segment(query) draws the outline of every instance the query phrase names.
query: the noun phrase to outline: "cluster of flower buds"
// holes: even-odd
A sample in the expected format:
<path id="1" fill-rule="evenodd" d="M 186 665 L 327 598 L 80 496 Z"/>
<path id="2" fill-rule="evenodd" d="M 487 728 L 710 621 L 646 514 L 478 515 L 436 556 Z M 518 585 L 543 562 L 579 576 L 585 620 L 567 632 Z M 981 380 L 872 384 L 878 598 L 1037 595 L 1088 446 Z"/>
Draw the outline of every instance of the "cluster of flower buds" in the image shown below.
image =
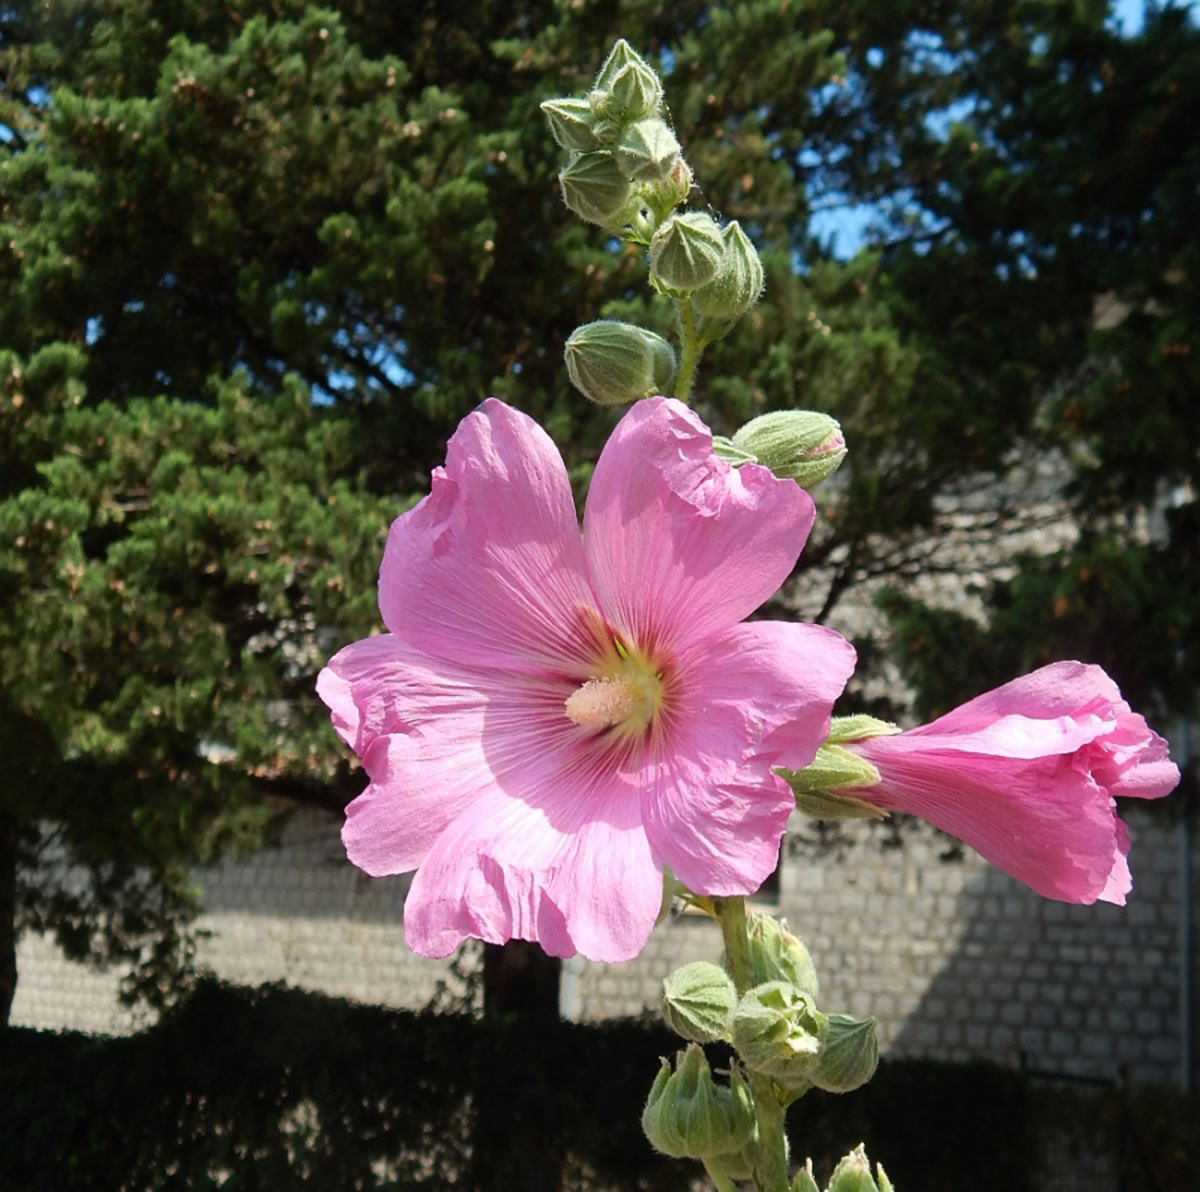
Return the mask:
<path id="1" fill-rule="evenodd" d="M 687 306 L 685 355 L 695 356 L 703 346 L 722 336 L 759 300 L 765 273 L 757 252 L 736 220 L 722 228 L 708 212 L 678 209 L 692 190 L 693 176 L 669 123 L 661 81 L 651 67 L 622 39 L 608 56 L 589 95 L 551 99 L 540 104 L 554 137 L 570 156 L 558 179 L 566 206 L 586 221 L 648 248 L 651 282 L 658 291 Z M 652 392 L 667 392 L 667 384 L 645 390 L 647 347 L 632 336 L 620 341 L 608 322 L 601 333 L 582 327 L 567 344 L 567 364 L 573 382 L 591 399 L 608 405 L 632 402 Z M 661 374 L 666 358 L 656 346 L 651 367 Z M 616 366 L 615 353 L 628 348 L 635 360 Z"/>
<path id="2" fill-rule="evenodd" d="M 566 206 L 586 221 L 618 234 L 630 228 L 636 238 L 687 197 L 692 185 L 692 172 L 682 157 L 677 139 L 664 117 L 662 85 L 655 71 L 622 39 L 613 48 L 587 97 L 559 97 L 540 104 L 556 141 L 572 156 L 558 177 Z"/>
<path id="3" fill-rule="evenodd" d="M 892 1186 L 882 1166 L 876 1165 L 877 1179 L 872 1177 L 864 1147 L 860 1144 L 839 1162 L 827 1184 L 825 1192 L 893 1192 Z M 805 1167 L 800 1169 L 792 1183 L 791 1192 L 820 1192 L 809 1160 Z"/>
<path id="4" fill-rule="evenodd" d="M 680 1056 L 678 1071 L 701 1062 L 691 1058 L 700 1044 L 721 1041 L 731 1044 L 738 1055 L 725 1096 L 739 1098 L 743 1071 L 769 1078 L 774 1092 L 784 1103 L 813 1088 L 846 1093 L 869 1080 L 879 1059 L 874 1020 L 824 1013 L 818 1007 L 818 983 L 814 965 L 804 944 L 782 923 L 767 915 L 755 915 L 749 932 L 751 986 L 740 997 L 724 966 L 698 961 L 676 970 L 663 982 L 662 1011 L 667 1024 L 694 1045 Z M 707 1158 L 720 1154 L 727 1172 L 736 1169 L 732 1128 L 721 1124 L 719 1133 L 699 1134 L 681 1151 L 677 1135 L 664 1135 L 662 1123 L 670 1118 L 674 1086 L 660 1075 L 643 1121 L 651 1143 L 668 1154 Z M 719 1120 L 710 1114 L 705 1121 Z"/>

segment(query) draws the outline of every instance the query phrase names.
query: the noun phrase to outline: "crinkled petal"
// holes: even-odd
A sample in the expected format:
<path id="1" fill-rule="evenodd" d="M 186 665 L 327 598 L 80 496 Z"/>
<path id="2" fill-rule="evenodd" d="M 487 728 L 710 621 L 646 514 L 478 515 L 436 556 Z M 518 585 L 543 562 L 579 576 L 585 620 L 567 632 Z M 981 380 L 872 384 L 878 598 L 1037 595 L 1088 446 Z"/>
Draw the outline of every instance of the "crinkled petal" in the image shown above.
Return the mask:
<path id="1" fill-rule="evenodd" d="M 585 512 L 584 537 L 591 577 L 602 611 L 616 628 L 644 649 L 681 647 L 732 627 L 772 595 L 790 574 L 815 518 L 813 502 L 793 481 L 777 479 L 768 469 L 753 464 L 734 469 L 713 455 L 711 434 L 692 410 L 672 399 L 654 398 L 636 404 L 618 425 L 600 457 L 591 484 Z"/>
<path id="2" fill-rule="evenodd" d="M 1115 708 L 1129 711 L 1117 686 L 1101 667 L 1073 661 L 1064 661 L 1042 667 L 971 700 L 930 724 L 911 731 L 915 735 L 942 735 L 971 733 L 1007 716 L 1013 715 L 1050 721 L 1066 717 L 1077 717 L 1090 712 L 1105 720 L 1113 720 Z"/>
<path id="3" fill-rule="evenodd" d="M 370 781 L 364 792 L 349 804 L 342 834 L 351 861 L 372 875 L 401 873 L 417 868 L 445 827 L 478 797 L 479 790 L 494 780 L 482 751 L 482 735 L 489 699 L 478 687 L 479 676 L 471 671 L 425 657 L 393 635 L 382 635 L 354 643 L 336 654 L 318 679 L 318 692 L 331 709 L 336 728 L 361 757 Z"/>
<path id="4" fill-rule="evenodd" d="M 565 957 L 578 952 L 596 961 L 624 961 L 639 954 L 654 925 L 662 899 L 662 865 L 653 857 L 639 818 L 636 791 L 625 779 L 597 775 L 588 788 L 565 782 L 545 786 L 554 768 L 538 763 L 505 776 L 505 790 L 490 789 L 441 836 L 414 879 L 405 907 L 405 938 L 414 952 L 431 957 L 446 956 L 468 936 L 498 943 L 513 938 L 537 941 L 548 954 Z"/>
<path id="5" fill-rule="evenodd" d="M 1090 756 L 1092 771 L 1098 782 L 1114 796 L 1153 799 L 1163 797 L 1171 792 L 1180 782 L 1180 770 L 1168 757 L 1168 743 L 1149 728 L 1143 717 L 1130 711 L 1120 711 L 1116 728 L 1092 749 Z"/>
<path id="6" fill-rule="evenodd" d="M 983 857 L 1044 896 L 1076 903 L 1091 903 L 1106 895 L 1115 898 L 1117 882 L 1111 881 L 1125 861 L 1115 804 L 1074 755 L 1028 760 L 940 750 L 931 741 L 919 755 L 893 744 L 899 737 L 882 737 L 856 742 L 855 751 L 879 768 L 881 784 L 845 792 L 884 808 L 915 814 L 970 845 Z"/>
<path id="7" fill-rule="evenodd" d="M 854 649 L 836 632 L 814 625 L 764 621 L 740 625 L 680 655 L 663 737 L 648 766 L 643 804 L 646 829 L 652 846 L 684 884 L 697 893 L 725 895 L 753 892 L 776 866 L 780 840 L 795 802 L 791 790 L 772 773 L 774 767 L 802 768 L 810 763 L 829 732 L 831 710 L 855 666 Z"/>
<path id="8" fill-rule="evenodd" d="M 531 418 L 491 398 L 463 420 L 449 444 L 445 468 L 435 470 L 431 494 L 395 521 L 390 531 L 380 574 L 379 605 L 388 630 L 428 655 L 463 664 L 530 671 L 577 669 L 583 664 L 587 638 L 580 632 L 580 609 L 595 607 L 586 579 L 584 555 L 571 490 L 562 459 L 546 433 Z"/>

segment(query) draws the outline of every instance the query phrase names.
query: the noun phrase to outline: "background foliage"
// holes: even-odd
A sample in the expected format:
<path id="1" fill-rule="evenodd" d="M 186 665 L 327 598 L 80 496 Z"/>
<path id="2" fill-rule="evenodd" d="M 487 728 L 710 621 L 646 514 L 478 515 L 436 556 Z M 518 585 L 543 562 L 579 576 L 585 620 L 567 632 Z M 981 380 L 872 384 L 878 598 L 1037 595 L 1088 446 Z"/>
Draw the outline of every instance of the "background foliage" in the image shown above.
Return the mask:
<path id="1" fill-rule="evenodd" d="M 560 348 L 575 325 L 612 312 L 668 333 L 667 312 L 646 297 L 644 262 L 569 216 L 555 193 L 560 157 L 536 108 L 541 99 L 581 91 L 618 34 L 660 63 L 677 129 L 703 188 L 696 201 L 742 223 L 766 254 L 767 297 L 707 362 L 695 404 L 719 432 L 766 408 L 810 405 L 838 416 L 853 448 L 852 465 L 828 494 L 789 609 L 824 620 L 857 584 L 893 577 L 894 657 L 917 686 L 919 710 L 930 713 L 1031 666 L 1069 654 L 1101 662 L 1157 721 L 1192 710 L 1198 617 L 1197 202 L 1200 36 L 1180 11 L 1153 9 L 1139 37 L 1119 37 L 1101 0 L 654 2 L 643 0 L 437 3 L 151 0 L 19 0 L 0 9 L 0 1006 L 11 998 L 13 932 L 52 930 L 72 957 L 135 962 L 131 993 L 166 998 L 186 957 L 191 866 L 260 840 L 281 800 L 341 807 L 360 785 L 311 691 L 316 669 L 336 646 L 377 629 L 372 586 L 387 522 L 422 493 L 458 418 L 491 393 L 542 419 L 562 447 L 580 491 L 616 412 L 589 408 L 567 388 Z M 952 501 L 1020 462 L 1044 456 L 1080 533 L 1070 548 L 981 578 L 984 621 L 921 604 L 908 585 Z M 860 199 L 878 205 L 872 249 L 844 262 L 808 233 L 813 210 Z M 861 643 L 866 679 L 886 641 Z"/>

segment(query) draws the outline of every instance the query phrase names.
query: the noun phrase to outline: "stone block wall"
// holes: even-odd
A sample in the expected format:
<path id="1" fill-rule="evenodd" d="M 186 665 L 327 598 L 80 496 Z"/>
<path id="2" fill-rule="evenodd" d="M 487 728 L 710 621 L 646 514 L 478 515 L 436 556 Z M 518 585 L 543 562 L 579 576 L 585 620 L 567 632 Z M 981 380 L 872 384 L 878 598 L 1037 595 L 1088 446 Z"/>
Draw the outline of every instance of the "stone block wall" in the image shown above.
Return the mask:
<path id="1" fill-rule="evenodd" d="M 781 865 L 777 910 L 806 941 L 820 973 L 822 1008 L 876 1017 L 884 1054 L 962 1060 L 981 1057 L 1074 1077 L 1180 1083 L 1182 1040 L 1181 830 L 1131 816 L 1133 891 L 1128 907 L 1070 906 L 1045 900 L 920 823 L 851 825 L 823 843 L 799 819 Z M 312 812 L 294 815 L 279 845 L 198 875 L 206 896 L 200 963 L 229 981 L 251 984 L 277 980 L 371 1003 L 411 1008 L 426 1004 L 449 975 L 448 964 L 415 957 L 402 943 L 403 878 L 369 879 L 345 862 L 335 821 Z M 576 957 L 564 966 L 561 999 L 564 1014 L 583 1021 L 652 1010 L 662 977 L 677 964 L 720 954 L 719 932 L 705 917 L 685 913 L 658 927 L 641 957 L 622 965 L 594 964 Z M 23 1025 L 108 1032 L 134 1030 L 143 1020 L 116 1005 L 116 978 L 64 963 L 49 943 L 30 936 L 18 946 L 19 980 L 12 1021 Z"/>

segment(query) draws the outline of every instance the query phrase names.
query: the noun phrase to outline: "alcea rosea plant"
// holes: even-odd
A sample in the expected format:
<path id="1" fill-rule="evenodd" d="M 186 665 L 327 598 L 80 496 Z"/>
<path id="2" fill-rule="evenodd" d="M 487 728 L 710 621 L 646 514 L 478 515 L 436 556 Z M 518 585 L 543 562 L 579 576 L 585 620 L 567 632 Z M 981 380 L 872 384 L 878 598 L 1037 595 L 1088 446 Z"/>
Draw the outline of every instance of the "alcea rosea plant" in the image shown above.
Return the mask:
<path id="1" fill-rule="evenodd" d="M 906 732 L 864 716 L 832 718 L 832 708 L 854 669 L 854 649 L 837 634 L 816 625 L 746 619 L 790 574 L 815 518 L 809 489 L 840 466 L 848 450 L 836 421 L 820 411 L 769 412 L 722 440 L 686 406 L 703 348 L 728 332 L 761 295 L 764 269 L 743 229 L 684 206 L 693 184 L 653 69 L 623 41 L 616 44 L 590 92 L 541 105 L 568 159 L 558 181 L 572 211 L 648 252 L 651 284 L 676 304 L 679 350 L 653 331 L 606 319 L 580 327 L 567 342 L 564 362 L 572 383 L 594 402 L 631 405 L 599 457 L 579 529 L 564 463 L 546 433 L 527 416 L 491 399 L 462 421 L 426 498 L 392 525 L 380 570 L 379 605 L 387 632 L 344 647 L 317 683 L 339 733 L 361 758 L 369 785 L 349 807 L 343 837 L 350 858 L 371 875 L 416 871 L 405 909 L 406 940 L 422 956 L 445 957 L 465 939 L 537 941 L 549 954 L 618 962 L 639 954 L 670 895 L 713 917 L 722 927 L 723 957 L 685 965 L 663 981 L 663 1017 L 689 1045 L 654 1078 L 641 1121 L 652 1144 L 669 1155 L 699 1159 L 722 1192 L 745 1180 L 763 1192 L 818 1192 L 810 1164 L 790 1175 L 783 1112 L 810 1088 L 844 1093 L 871 1078 L 879 1053 L 873 1024 L 826 1008 L 808 949 L 781 921 L 746 910 L 745 900 L 773 870 L 792 809 L 827 819 L 912 811 L 958 837 L 1043 895 L 1073 902 L 1123 901 L 1130 887 L 1127 837 L 1112 796 L 1163 797 L 1180 778 L 1164 747 L 1099 668 L 1060 662 L 978 698 L 933 724 Z M 887 1192 L 891 1184 L 858 1148 L 837 1164 L 826 1192 Z M 713 1072 L 701 1046 L 721 1039 L 737 1054 L 728 1071 Z"/>

